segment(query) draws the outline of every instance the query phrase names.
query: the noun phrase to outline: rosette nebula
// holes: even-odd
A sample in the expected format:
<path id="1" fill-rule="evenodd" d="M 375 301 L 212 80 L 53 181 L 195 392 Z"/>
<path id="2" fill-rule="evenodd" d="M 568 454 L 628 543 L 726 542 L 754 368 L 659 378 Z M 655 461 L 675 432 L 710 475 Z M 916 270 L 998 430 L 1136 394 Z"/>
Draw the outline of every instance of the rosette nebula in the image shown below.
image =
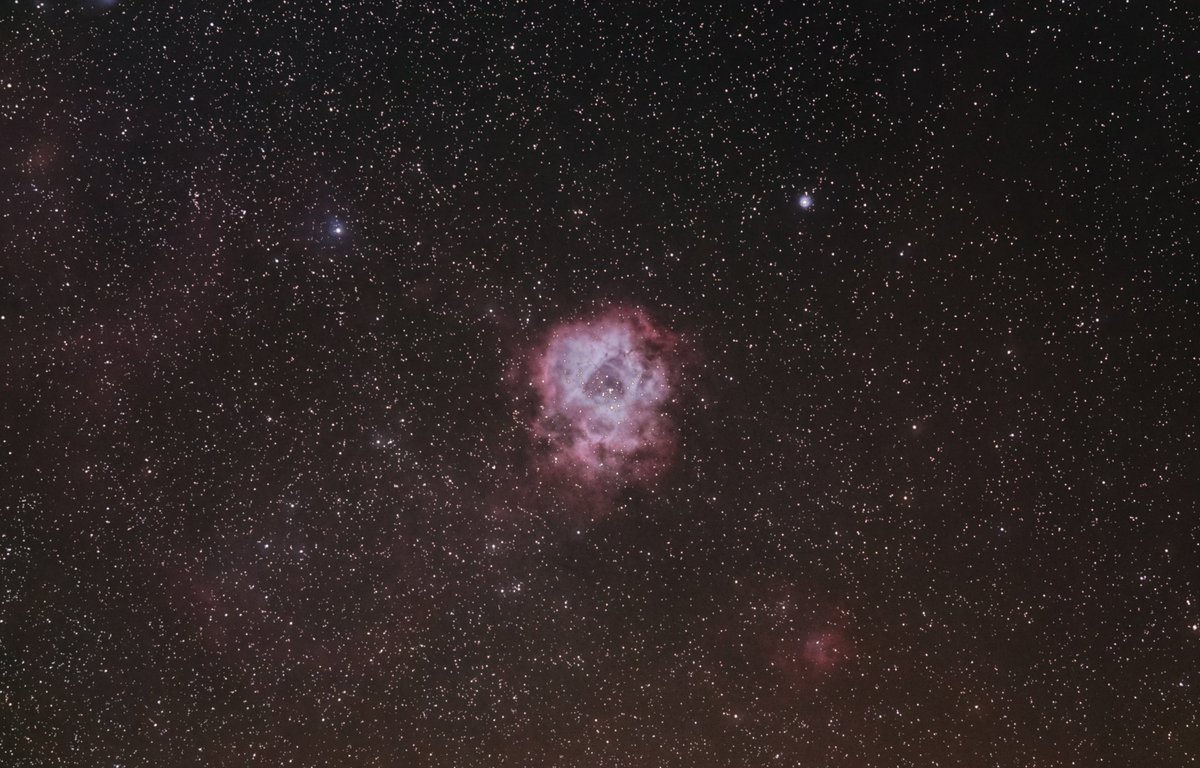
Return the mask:
<path id="1" fill-rule="evenodd" d="M 591 319 L 564 324 L 553 329 L 532 362 L 532 377 L 541 405 L 531 428 L 550 466 L 575 478 L 601 484 L 648 483 L 656 479 L 669 464 L 675 450 L 674 427 L 667 412 L 676 378 L 676 335 L 656 325 L 643 309 L 615 309 Z"/>

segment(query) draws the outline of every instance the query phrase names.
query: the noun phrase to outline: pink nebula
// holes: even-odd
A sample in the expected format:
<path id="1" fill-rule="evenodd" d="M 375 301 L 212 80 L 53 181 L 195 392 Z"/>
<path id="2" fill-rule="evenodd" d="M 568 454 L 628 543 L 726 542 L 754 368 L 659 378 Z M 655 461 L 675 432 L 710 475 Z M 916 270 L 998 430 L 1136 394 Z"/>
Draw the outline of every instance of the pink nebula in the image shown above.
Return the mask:
<path id="1" fill-rule="evenodd" d="M 849 638 L 840 628 L 828 626 L 814 628 L 796 633 L 785 633 L 769 640 L 771 662 L 790 682 L 799 684 L 816 680 L 836 670 L 853 657 L 853 649 Z"/>
<path id="2" fill-rule="evenodd" d="M 657 326 L 643 309 L 612 309 L 593 318 L 556 326 L 532 360 L 531 373 L 541 406 L 531 428 L 551 468 L 577 479 L 605 485 L 628 483 L 649 484 L 669 465 L 675 449 L 674 428 L 666 412 L 674 387 L 677 336 Z"/>

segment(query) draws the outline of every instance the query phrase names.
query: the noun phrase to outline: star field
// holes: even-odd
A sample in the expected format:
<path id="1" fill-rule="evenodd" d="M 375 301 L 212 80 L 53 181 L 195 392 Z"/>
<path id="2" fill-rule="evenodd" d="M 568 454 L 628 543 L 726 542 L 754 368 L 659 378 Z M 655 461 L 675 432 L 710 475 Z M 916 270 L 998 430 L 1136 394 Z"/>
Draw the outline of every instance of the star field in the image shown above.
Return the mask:
<path id="1" fill-rule="evenodd" d="M 1197 48 L 1200 15 L 1190 3 L 659 3 L 0 0 L 0 468 L 0 766 L 39 767 L 635 768 L 1167 767 L 1200 765 L 1200 473 Z"/>

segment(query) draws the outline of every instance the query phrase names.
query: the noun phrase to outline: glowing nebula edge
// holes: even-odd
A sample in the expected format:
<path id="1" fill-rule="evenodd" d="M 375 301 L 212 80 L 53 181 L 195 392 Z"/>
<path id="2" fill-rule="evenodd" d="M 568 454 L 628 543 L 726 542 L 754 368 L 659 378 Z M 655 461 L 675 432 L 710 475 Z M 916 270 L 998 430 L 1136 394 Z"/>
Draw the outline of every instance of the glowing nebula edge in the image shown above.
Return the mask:
<path id="1" fill-rule="evenodd" d="M 672 463 L 676 449 L 675 429 L 668 409 L 678 377 L 678 336 L 656 324 L 644 309 L 631 307 L 610 309 L 586 319 L 563 323 L 552 328 L 531 359 L 530 376 L 540 404 L 530 428 L 536 443 L 541 447 L 542 466 L 576 482 L 608 487 L 625 484 L 649 485 Z"/>

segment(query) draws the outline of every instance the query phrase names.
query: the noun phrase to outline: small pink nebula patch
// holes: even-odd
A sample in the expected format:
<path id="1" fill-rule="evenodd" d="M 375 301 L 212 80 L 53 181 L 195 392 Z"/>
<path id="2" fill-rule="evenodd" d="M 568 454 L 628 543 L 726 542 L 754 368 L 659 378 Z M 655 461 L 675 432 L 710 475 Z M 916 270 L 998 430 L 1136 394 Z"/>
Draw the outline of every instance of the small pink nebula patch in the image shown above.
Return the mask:
<path id="1" fill-rule="evenodd" d="M 818 681 L 833 673 L 854 657 L 853 645 L 844 631 L 837 627 L 828 626 L 781 633 L 767 639 L 771 664 L 789 682 L 796 685 L 807 685 Z"/>
<path id="2" fill-rule="evenodd" d="M 532 361 L 532 381 L 539 397 L 541 407 L 531 427 L 535 438 L 545 448 L 548 465 L 575 478 L 599 484 L 648 483 L 659 477 L 670 462 L 675 450 L 674 428 L 666 412 L 674 386 L 676 335 L 657 326 L 643 309 L 614 309 L 591 319 L 561 325 L 553 329 Z"/>

